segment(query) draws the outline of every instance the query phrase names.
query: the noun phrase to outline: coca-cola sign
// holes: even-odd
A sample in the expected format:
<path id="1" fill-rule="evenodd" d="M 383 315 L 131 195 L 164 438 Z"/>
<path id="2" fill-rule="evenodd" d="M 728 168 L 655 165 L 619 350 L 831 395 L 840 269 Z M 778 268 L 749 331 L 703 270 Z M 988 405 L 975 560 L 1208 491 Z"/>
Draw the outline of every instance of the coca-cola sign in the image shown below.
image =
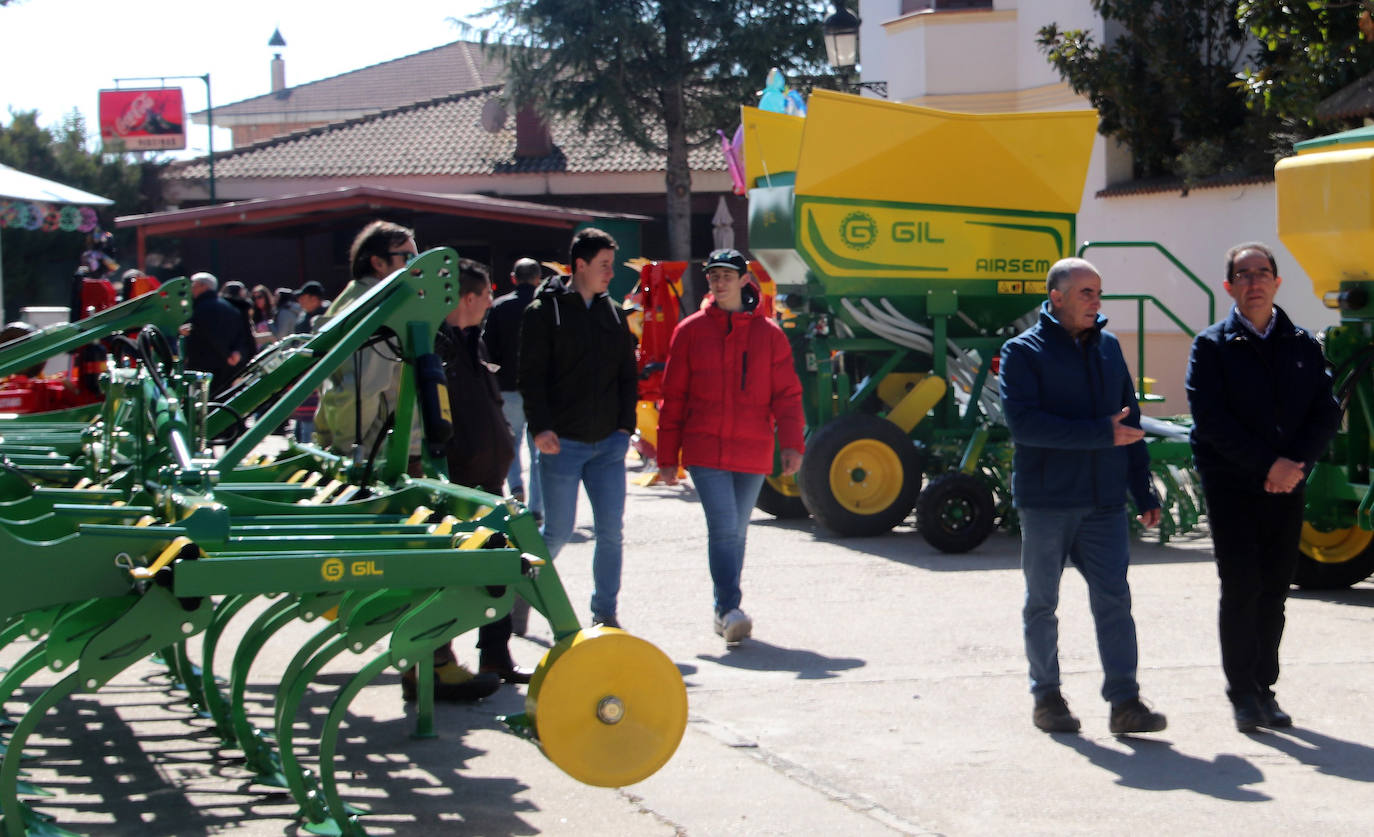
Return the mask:
<path id="1" fill-rule="evenodd" d="M 126 150 L 134 151 L 153 150 L 178 150 L 186 148 L 185 129 L 185 112 L 181 88 L 159 88 L 155 89 L 132 89 L 102 90 L 99 94 L 100 129 L 102 140 L 108 143 L 114 140 L 121 140 Z"/>

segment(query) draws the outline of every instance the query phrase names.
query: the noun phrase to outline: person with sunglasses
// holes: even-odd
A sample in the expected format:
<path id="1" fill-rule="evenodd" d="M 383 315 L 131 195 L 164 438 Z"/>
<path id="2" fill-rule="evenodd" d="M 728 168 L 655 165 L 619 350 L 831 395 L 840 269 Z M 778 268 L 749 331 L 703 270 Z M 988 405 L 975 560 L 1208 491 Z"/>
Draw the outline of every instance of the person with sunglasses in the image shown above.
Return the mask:
<path id="1" fill-rule="evenodd" d="M 315 415 L 315 442 L 321 446 L 361 461 L 374 454 L 397 406 L 403 362 L 401 357 L 381 343 L 360 348 L 355 361 L 345 361 L 320 387 L 320 403 Z M 349 255 L 352 279 L 328 310 L 316 318 L 314 328 L 318 331 L 334 313 L 343 311 L 383 280 L 413 261 L 419 255 L 413 229 L 379 219 L 367 225 L 354 239 Z M 449 644 L 434 650 L 434 694 L 437 699 L 449 701 L 472 701 L 488 696 L 501 687 L 501 675 L 495 672 L 476 674 L 459 664 Z M 411 431 L 410 474 L 419 477 L 420 417 L 416 409 Z M 402 674 L 402 696 L 408 702 L 416 699 L 417 674 L 414 668 Z"/>
<path id="2" fill-rule="evenodd" d="M 315 440 L 320 445 L 354 457 L 366 458 L 385 431 L 389 416 L 396 410 L 402 365 L 401 359 L 378 344 L 360 349 L 358 363 L 346 362 L 321 385 L 320 403 L 315 416 Z M 351 280 L 328 311 L 315 318 L 313 327 L 317 332 L 336 311 L 343 311 L 384 279 L 405 266 L 419 254 L 413 230 L 391 222 L 378 220 L 367 225 L 355 238 L 349 252 Z M 420 453 L 419 415 L 417 410 L 411 440 L 411 457 L 418 457 Z"/>
<path id="3" fill-rule="evenodd" d="M 1201 476 L 1220 582 L 1219 627 L 1222 664 L 1236 728 L 1242 732 L 1293 725 L 1292 718 L 1277 703 L 1273 689 L 1279 674 L 1278 651 L 1285 624 L 1285 601 L 1298 563 L 1306 477 L 1334 435 L 1341 416 L 1320 344 L 1309 332 L 1295 325 L 1274 301 L 1282 282 L 1273 251 L 1260 241 L 1233 246 L 1227 253 L 1224 288 L 1235 303 L 1227 317 L 1199 334 L 1193 344 L 1185 383 L 1194 422 L 1191 437 L 1195 465 Z"/>

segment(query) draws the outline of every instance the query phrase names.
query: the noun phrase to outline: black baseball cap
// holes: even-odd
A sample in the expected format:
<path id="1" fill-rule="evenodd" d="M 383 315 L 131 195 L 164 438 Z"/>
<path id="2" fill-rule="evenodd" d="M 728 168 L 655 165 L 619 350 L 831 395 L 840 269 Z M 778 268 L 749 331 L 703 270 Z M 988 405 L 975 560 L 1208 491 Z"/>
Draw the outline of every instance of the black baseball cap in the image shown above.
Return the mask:
<path id="1" fill-rule="evenodd" d="M 324 289 L 321 283 L 317 281 L 308 281 L 296 292 L 296 296 L 307 295 L 312 295 L 324 299 Z"/>
<path id="2" fill-rule="evenodd" d="M 748 270 L 746 258 L 737 250 L 726 248 L 712 251 L 705 263 L 704 267 L 708 270 L 713 267 L 727 267 L 743 274 Z"/>

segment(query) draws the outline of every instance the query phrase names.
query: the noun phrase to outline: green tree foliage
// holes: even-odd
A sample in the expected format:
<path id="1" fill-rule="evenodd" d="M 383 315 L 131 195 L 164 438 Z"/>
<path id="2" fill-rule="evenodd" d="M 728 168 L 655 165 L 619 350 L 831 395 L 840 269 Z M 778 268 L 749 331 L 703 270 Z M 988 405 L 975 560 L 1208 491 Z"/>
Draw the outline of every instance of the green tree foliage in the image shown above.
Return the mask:
<path id="1" fill-rule="evenodd" d="M 611 125 L 621 138 L 643 149 L 665 154 L 669 258 L 690 258 L 690 148 L 714 141 L 714 129 L 730 130 L 738 121 L 738 106 L 755 102 L 770 67 L 777 66 L 789 75 L 814 73 L 824 62 L 821 23 L 829 5 L 806 0 L 499 0 L 480 13 L 494 16 L 500 23 L 482 33 L 484 39 L 500 45 L 509 67 L 507 96 L 518 105 L 530 104 L 547 112 L 576 116 L 584 130 L 596 125 Z"/>
<path id="2" fill-rule="evenodd" d="M 1272 161 L 1268 127 L 1250 113 L 1235 83 L 1235 73 L 1253 47 L 1236 19 L 1236 0 L 1093 0 L 1092 5 L 1105 22 L 1105 32 L 1121 32 L 1107 44 L 1097 44 L 1089 33 L 1080 30 L 1060 31 L 1053 22 L 1039 30 L 1037 43 L 1048 59 L 1075 91 L 1088 97 L 1101 116 L 1100 132 L 1127 144 L 1134 155 L 1136 178 L 1180 177 L 1190 182 L 1210 175 L 1265 170 Z"/>
<path id="3" fill-rule="evenodd" d="M 103 228 L 112 230 L 114 217 L 159 209 L 158 172 L 163 163 L 155 161 L 136 161 L 128 155 L 90 151 L 91 141 L 84 118 L 74 109 L 54 128 L 39 126 L 36 111 L 11 111 L 9 125 L 0 125 L 0 163 L 114 200 L 114 206 L 98 209 Z M 66 305 L 69 297 L 69 281 L 87 242 L 83 232 L 46 232 L 6 228 L 3 232 L 4 303 L 11 320 L 24 305 Z M 133 238 L 126 234 L 116 233 L 117 242 L 125 253 L 131 252 Z"/>
<path id="4" fill-rule="evenodd" d="M 1279 118 L 1300 138 L 1323 132 L 1318 123 L 1317 105 L 1326 97 L 1374 71 L 1374 3 L 1367 0 L 1332 0 L 1328 2 L 1238 2 L 1237 19 L 1263 46 L 1254 63 L 1240 73 L 1248 103 L 1259 112 Z"/>

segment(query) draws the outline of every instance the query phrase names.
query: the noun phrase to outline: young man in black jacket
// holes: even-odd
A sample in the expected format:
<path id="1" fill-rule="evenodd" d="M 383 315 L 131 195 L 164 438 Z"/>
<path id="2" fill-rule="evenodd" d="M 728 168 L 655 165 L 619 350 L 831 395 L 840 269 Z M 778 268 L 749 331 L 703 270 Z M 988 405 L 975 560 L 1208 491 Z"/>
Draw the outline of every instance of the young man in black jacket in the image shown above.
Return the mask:
<path id="1" fill-rule="evenodd" d="M 551 557 L 556 557 L 573 532 L 579 483 L 585 486 L 593 510 L 595 539 L 591 608 L 593 624 L 619 627 L 616 614 L 622 562 L 622 522 L 626 491 L 624 461 L 636 417 L 637 381 L 634 337 L 607 290 L 614 272 L 617 245 L 611 236 L 597 228 L 586 228 L 575 233 L 570 250 L 571 279 L 566 283 L 557 275 L 543 282 L 522 317 L 518 382 L 529 427 L 538 449 L 542 496 L 545 508 L 544 535 Z"/>
<path id="2" fill-rule="evenodd" d="M 1285 623 L 1285 600 L 1298 562 L 1306 474 L 1335 434 L 1340 418 L 1320 344 L 1273 303 L 1281 281 L 1272 249 L 1260 242 L 1236 245 L 1227 253 L 1225 289 L 1235 302 L 1228 317 L 1199 334 L 1192 347 L 1186 386 L 1194 423 L 1191 439 L 1196 466 L 1202 477 L 1220 582 L 1219 626 L 1223 668 L 1238 730 L 1291 726 L 1292 718 L 1278 706 L 1273 690 L 1279 674 L 1278 651 Z"/>
<path id="3" fill-rule="evenodd" d="M 492 302 L 491 281 L 484 267 L 467 259 L 459 259 L 459 304 L 449 313 L 436 336 L 435 350 L 443 362 L 454 430 L 446 449 L 450 481 L 501 496 L 503 480 L 515 452 L 502 408 L 502 399 L 480 334 L 482 321 Z M 478 629 L 479 673 L 493 672 L 509 683 L 528 683 L 532 672 L 515 664 L 507 648 L 512 628 L 509 614 Z"/>

